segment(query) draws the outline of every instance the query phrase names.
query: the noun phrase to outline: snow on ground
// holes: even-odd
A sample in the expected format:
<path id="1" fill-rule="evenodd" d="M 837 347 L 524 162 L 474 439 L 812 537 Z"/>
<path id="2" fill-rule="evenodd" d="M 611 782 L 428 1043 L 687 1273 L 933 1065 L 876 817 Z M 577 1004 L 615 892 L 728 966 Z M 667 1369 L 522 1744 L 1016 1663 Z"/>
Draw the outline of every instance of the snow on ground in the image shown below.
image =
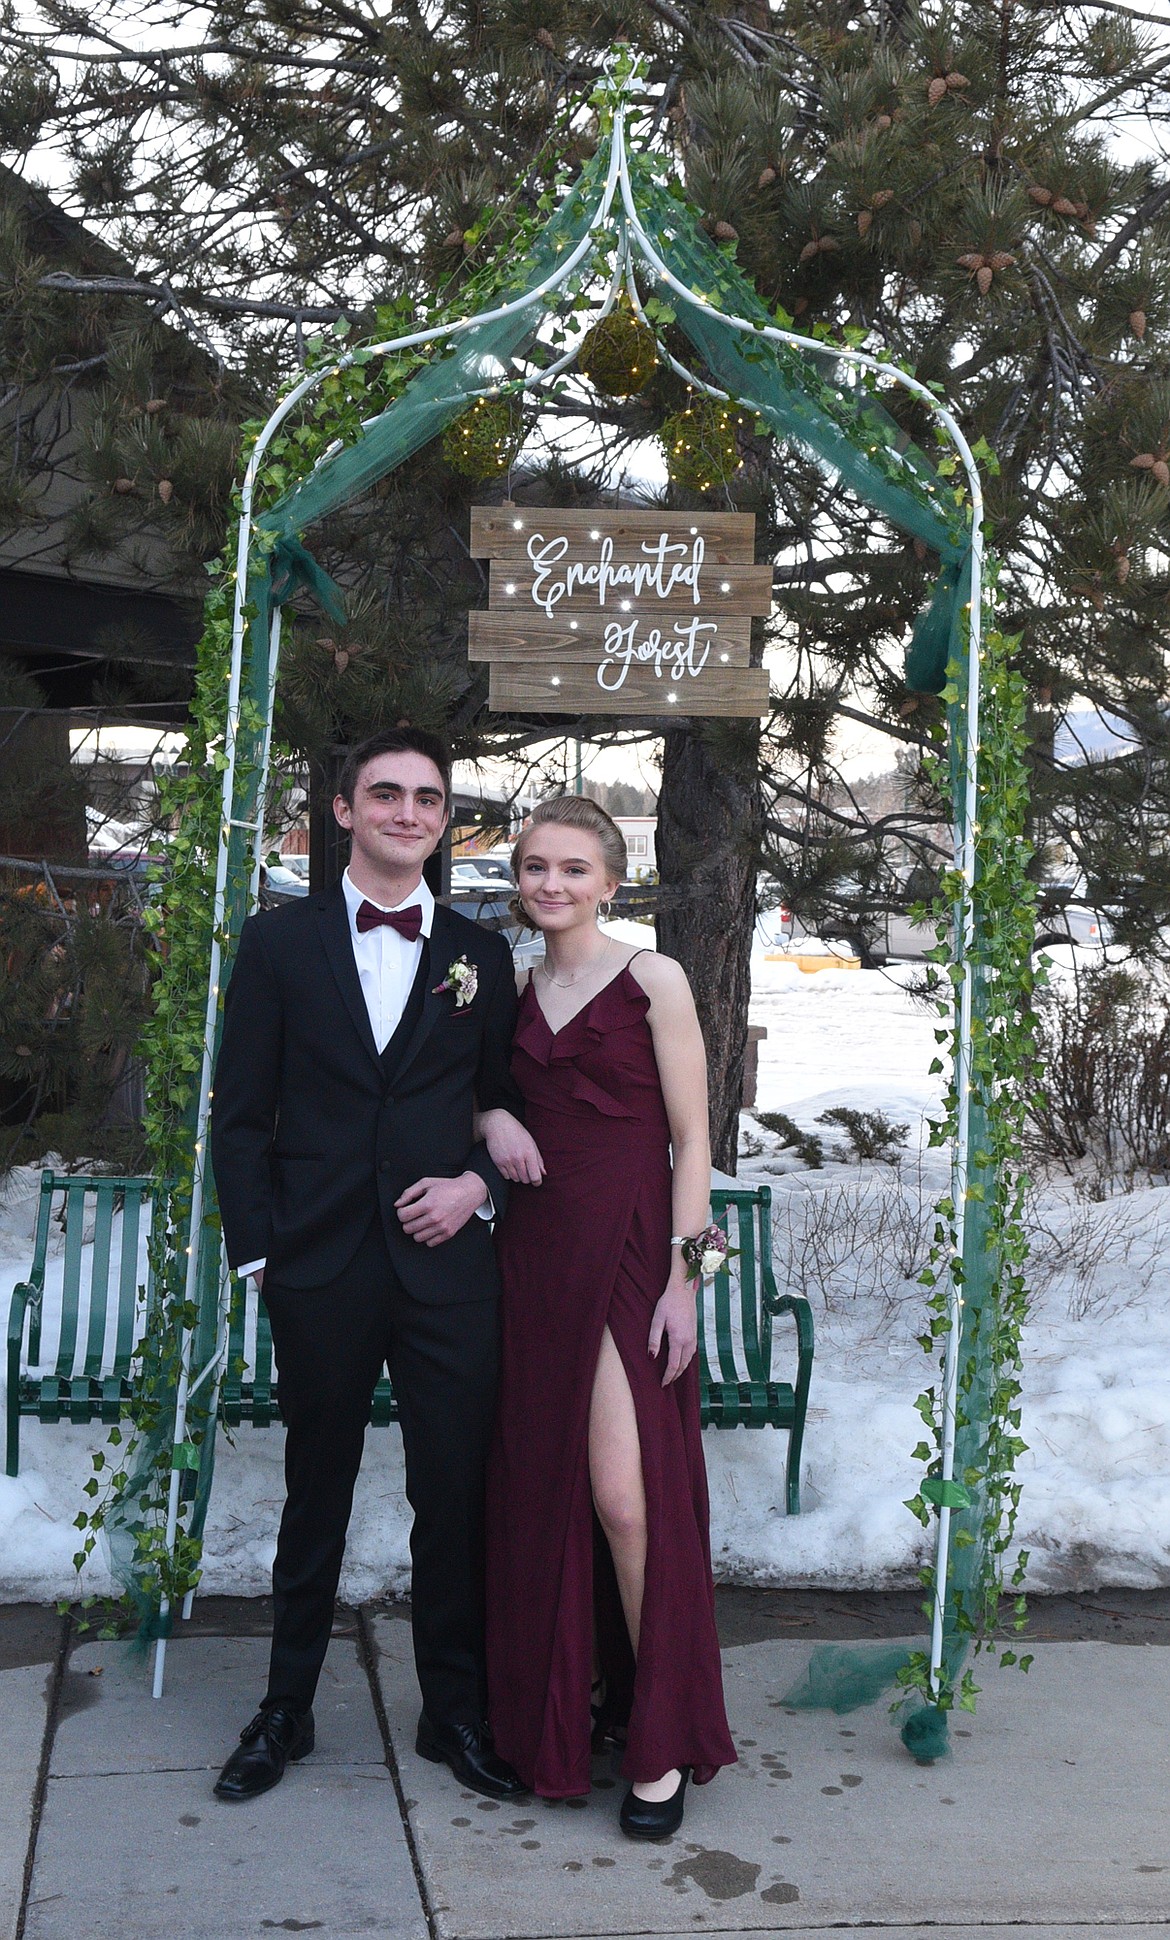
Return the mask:
<path id="1" fill-rule="evenodd" d="M 825 1140 L 826 1165 L 807 1171 L 747 1114 L 741 1177 L 770 1180 L 776 1205 L 775 1252 L 777 1280 L 809 1293 L 818 1335 L 799 1519 L 784 1516 L 785 1435 L 769 1431 L 712 1431 L 706 1436 L 716 1573 L 734 1582 L 876 1588 L 911 1585 L 925 1556 L 926 1536 L 902 1504 L 916 1487 L 917 1395 L 932 1374 L 913 1337 L 921 1330 L 921 1269 L 930 1206 L 945 1178 L 945 1157 L 923 1146 L 923 1121 L 939 1104 L 939 1080 L 930 1076 L 936 1021 L 905 990 L 919 970 L 801 972 L 756 954 L 751 1019 L 769 1032 L 760 1049 L 759 1110 L 781 1110 Z M 1029 1585 L 1047 1590 L 1170 1583 L 1170 1271 L 1170 1193 L 1152 1188 L 1098 1205 L 1082 1201 L 1055 1181 L 1033 1195 L 1033 1316 L 1027 1328 L 1020 1545 L 1030 1550 Z M 24 1422 L 20 1478 L 0 1480 L 0 1599 L 46 1598 L 73 1593 L 74 1517 L 101 1429 Z M 205 1591 L 252 1595 L 266 1590 L 282 1493 L 280 1432 L 243 1427 L 221 1441 L 206 1547 Z M 409 1523 L 397 1432 L 371 1429 L 351 1529 L 342 1592 L 358 1598 L 407 1588 Z M 836 1157 L 842 1137 L 816 1119 L 837 1103 L 878 1111 L 909 1128 L 905 1154 L 897 1167 Z M 36 1174 L 19 1174 L 0 1205 L 0 1313 L 30 1260 Z M 779 1323 L 775 1367 L 783 1375 L 792 1337 Z"/>

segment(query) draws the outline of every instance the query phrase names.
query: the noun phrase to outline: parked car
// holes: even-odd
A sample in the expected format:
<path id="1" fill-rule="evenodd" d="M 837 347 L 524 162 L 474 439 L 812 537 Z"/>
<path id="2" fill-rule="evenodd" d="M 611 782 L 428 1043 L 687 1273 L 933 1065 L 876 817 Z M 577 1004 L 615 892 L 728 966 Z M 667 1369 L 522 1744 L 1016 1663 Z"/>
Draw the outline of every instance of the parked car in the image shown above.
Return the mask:
<path id="1" fill-rule="evenodd" d="M 282 864 L 267 866 L 262 870 L 260 892 L 260 899 L 262 907 L 276 907 L 293 900 L 307 896 L 309 892 L 308 878 Z"/>

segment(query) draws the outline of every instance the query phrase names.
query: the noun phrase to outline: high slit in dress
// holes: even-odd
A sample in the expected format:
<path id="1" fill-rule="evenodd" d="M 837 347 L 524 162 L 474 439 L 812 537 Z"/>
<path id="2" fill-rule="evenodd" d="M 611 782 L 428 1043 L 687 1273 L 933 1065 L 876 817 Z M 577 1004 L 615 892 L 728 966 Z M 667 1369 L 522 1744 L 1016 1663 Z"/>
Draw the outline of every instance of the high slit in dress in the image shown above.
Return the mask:
<path id="1" fill-rule="evenodd" d="M 539 1187 L 513 1186 L 497 1240 L 502 1280 L 502 1354 L 499 1417 L 488 1477 L 487 1632 L 490 1721 L 498 1749 L 540 1796 L 585 1795 L 591 1788 L 591 1690 L 596 1650 L 605 1684 L 607 1717 L 628 1726 L 622 1773 L 633 1782 L 656 1780 L 672 1767 L 691 1766 L 699 1784 L 736 1758 L 726 1722 L 709 1550 L 707 1486 L 701 1441 L 697 1361 L 664 1390 L 666 1348 L 652 1361 L 647 1346 L 652 1314 L 669 1278 L 672 1205 L 669 1130 L 648 1020 L 649 1000 L 627 966 L 556 1033 L 548 1026 L 530 979 L 522 994 L 512 1068 L 526 1101 L 526 1123 L 543 1155 L 547 1174 Z M 606 1324 L 625 1368 L 637 1416 L 646 1497 L 648 1545 L 639 1652 L 634 1665 L 609 1552 L 594 1513 L 588 1462 L 588 1428 L 593 1380 Z"/>

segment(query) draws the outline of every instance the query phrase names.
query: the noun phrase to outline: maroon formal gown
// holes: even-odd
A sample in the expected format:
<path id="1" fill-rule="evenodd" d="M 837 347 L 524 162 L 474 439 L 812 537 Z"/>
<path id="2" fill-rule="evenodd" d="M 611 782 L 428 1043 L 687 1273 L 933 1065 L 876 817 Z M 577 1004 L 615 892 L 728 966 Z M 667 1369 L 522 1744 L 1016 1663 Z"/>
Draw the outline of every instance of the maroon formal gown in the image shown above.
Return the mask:
<path id="1" fill-rule="evenodd" d="M 591 1691 L 595 1645 L 605 1681 L 607 1715 L 628 1727 L 623 1772 L 632 1781 L 650 1781 L 687 1764 L 700 1784 L 736 1757 L 726 1723 L 709 1551 L 708 1499 L 700 1430 L 697 1362 L 664 1390 L 665 1349 L 651 1361 L 647 1343 L 654 1308 L 668 1281 L 671 1251 L 671 1178 L 668 1125 L 647 1015 L 649 999 L 626 967 L 557 1033 L 550 1030 L 530 981 L 522 996 L 512 1065 L 547 1172 L 540 1187 L 512 1186 L 498 1241 L 503 1290 L 500 1409 L 488 1483 L 487 1633 L 491 1724 L 498 1749 L 539 1795 L 553 1798 L 585 1794 L 591 1787 Z M 593 1510 L 588 1458 L 589 1403 L 603 1332 L 607 1324 L 624 1364 L 637 1414 L 648 1517 L 648 1555 L 637 1664 L 630 1649 L 609 1552 Z"/>

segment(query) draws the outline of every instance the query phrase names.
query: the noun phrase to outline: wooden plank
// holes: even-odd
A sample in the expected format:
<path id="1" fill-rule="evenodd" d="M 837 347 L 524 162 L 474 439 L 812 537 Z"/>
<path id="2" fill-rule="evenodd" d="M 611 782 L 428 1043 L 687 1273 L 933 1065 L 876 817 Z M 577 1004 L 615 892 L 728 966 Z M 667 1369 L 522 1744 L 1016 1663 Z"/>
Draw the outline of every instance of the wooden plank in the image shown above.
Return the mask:
<path id="1" fill-rule="evenodd" d="M 571 666 L 554 676 L 531 664 L 491 664 L 488 706 L 497 712 L 516 711 L 542 714 L 659 716 L 737 716 L 757 718 L 769 711 L 769 683 L 766 669 L 705 668 L 700 674 L 679 681 L 656 677 L 652 666 L 632 666 L 620 690 L 604 691 L 587 670 Z"/>
<path id="2" fill-rule="evenodd" d="M 678 586 L 663 598 L 645 590 L 638 594 L 619 586 L 607 586 L 603 603 L 597 585 L 576 585 L 555 601 L 556 614 L 604 613 L 620 619 L 623 613 L 637 611 L 646 616 L 670 613 L 701 613 L 703 617 L 769 615 L 772 607 L 772 568 L 769 564 L 724 566 L 704 562 L 698 577 L 699 603 L 689 585 Z M 489 607 L 493 612 L 544 613 L 546 609 L 534 596 L 535 576 L 529 561 L 493 561 L 489 581 Z"/>
<path id="3" fill-rule="evenodd" d="M 642 543 L 668 531 L 673 543 L 701 532 L 709 552 L 727 563 L 753 563 L 755 515 L 739 513 L 697 514 L 644 510 L 538 508 L 507 505 L 496 507 L 472 506 L 470 554 L 474 557 L 510 559 L 525 556 L 526 543 L 533 532 L 563 533 L 575 541 L 591 546 L 593 531 L 613 539 L 615 556 L 639 556 Z M 581 556 L 576 542 L 573 556 Z"/>
<path id="4" fill-rule="evenodd" d="M 583 614 L 577 621 L 549 619 L 540 613 L 514 620 L 510 614 L 475 610 L 469 614 L 469 660 L 492 662 L 558 660 L 595 666 L 615 656 L 605 654 L 606 636 L 615 623 L 598 613 Z M 748 667 L 750 659 L 750 619 L 719 620 L 713 633 L 705 632 L 698 637 L 708 647 L 707 664 Z M 636 640 L 645 643 L 655 630 L 671 638 L 676 614 L 655 621 L 639 619 Z"/>

